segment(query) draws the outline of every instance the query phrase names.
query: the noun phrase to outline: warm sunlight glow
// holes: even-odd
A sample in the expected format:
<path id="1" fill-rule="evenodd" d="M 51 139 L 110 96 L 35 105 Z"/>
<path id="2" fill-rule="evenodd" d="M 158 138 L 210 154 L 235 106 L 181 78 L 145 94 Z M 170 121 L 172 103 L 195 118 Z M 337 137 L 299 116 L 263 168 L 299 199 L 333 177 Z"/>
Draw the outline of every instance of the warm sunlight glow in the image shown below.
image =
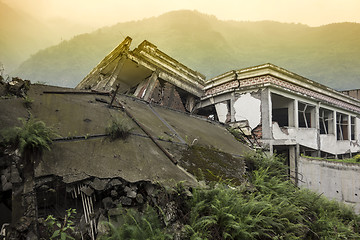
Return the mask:
<path id="1" fill-rule="evenodd" d="M 115 23 L 141 19 L 159 15 L 169 11 L 183 9 L 197 10 L 200 12 L 213 15 L 222 20 L 256 21 L 263 20 L 271 20 L 283 22 L 297 23 L 301 23 L 313 26 L 317 26 L 335 22 L 360 22 L 360 0 L 250 0 L 184 0 L 180 1 L 176 0 L 136 0 L 130 1 L 116 0 L 23 0 L 1 0 L 14 8 L 19 8 L 23 11 L 42 20 L 49 20 L 55 18 L 64 18 L 71 21 L 96 27 L 115 24 Z"/>

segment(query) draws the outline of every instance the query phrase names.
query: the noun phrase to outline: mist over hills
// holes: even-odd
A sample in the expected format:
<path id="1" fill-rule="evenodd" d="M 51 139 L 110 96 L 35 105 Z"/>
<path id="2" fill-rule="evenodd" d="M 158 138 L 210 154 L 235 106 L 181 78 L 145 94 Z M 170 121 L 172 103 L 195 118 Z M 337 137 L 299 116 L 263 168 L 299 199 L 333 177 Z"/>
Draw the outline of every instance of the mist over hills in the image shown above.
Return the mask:
<path id="1" fill-rule="evenodd" d="M 184 10 L 166 13 L 160 16 L 132 22 L 119 23 L 113 26 L 102 28 L 91 33 L 79 35 L 69 40 L 37 52 L 24 62 L 20 66 L 13 74 L 28 79 L 34 82 L 39 81 L 54 85 L 74 87 L 114 48 L 127 36 L 133 37 L 132 47 L 134 48 L 145 39 L 156 45 L 162 51 L 191 68 L 206 75 L 208 79 L 230 70 L 242 68 L 269 62 L 313 80 L 339 90 L 360 88 L 360 24 L 352 23 L 340 23 L 327 25 L 319 27 L 311 27 L 300 24 L 291 24 L 268 21 L 252 22 L 221 21 L 212 16 L 193 11 Z"/>
<path id="2" fill-rule="evenodd" d="M 41 49 L 57 44 L 63 39 L 67 39 L 83 32 L 90 31 L 91 27 L 78 24 L 69 21 L 65 19 L 50 19 L 45 22 L 41 21 L 18 9 L 9 6 L 0 0 L 0 63 L 4 65 L 6 72 L 10 72 L 19 66 L 24 61 Z"/>

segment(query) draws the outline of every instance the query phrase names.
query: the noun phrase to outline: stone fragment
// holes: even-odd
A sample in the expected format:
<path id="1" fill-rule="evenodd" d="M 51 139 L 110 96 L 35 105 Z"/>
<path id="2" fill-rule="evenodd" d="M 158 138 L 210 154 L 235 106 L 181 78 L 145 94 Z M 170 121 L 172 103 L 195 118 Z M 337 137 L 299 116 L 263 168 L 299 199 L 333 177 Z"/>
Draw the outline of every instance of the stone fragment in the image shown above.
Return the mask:
<path id="1" fill-rule="evenodd" d="M 106 235 L 110 232 L 110 228 L 106 223 L 108 220 L 105 216 L 101 214 L 99 217 L 97 227 L 98 236 L 96 237 L 104 236 L 102 235 Z"/>
<path id="2" fill-rule="evenodd" d="M 106 186 L 109 181 L 110 180 L 95 178 L 90 184 L 90 186 L 94 189 L 98 191 L 102 191 L 105 190 Z"/>
<path id="3" fill-rule="evenodd" d="M 91 187 L 85 186 L 80 189 L 80 190 L 88 196 L 91 196 L 94 192 L 94 191 Z"/>
<path id="4" fill-rule="evenodd" d="M 125 193 L 126 191 L 127 197 L 132 198 L 136 198 L 136 195 L 137 193 L 127 186 L 124 188 Z"/>
<path id="5" fill-rule="evenodd" d="M 30 81 L 26 80 L 23 80 L 19 78 L 12 78 L 12 81 L 9 82 L 6 87 L 7 87 L 7 91 L 11 94 L 18 96 L 25 96 L 26 93 L 30 86 Z"/>
<path id="6" fill-rule="evenodd" d="M 111 197 L 107 197 L 103 199 L 102 202 L 105 209 L 107 210 L 113 207 L 114 205 Z"/>
<path id="7" fill-rule="evenodd" d="M 12 189 L 12 183 L 10 182 L 6 182 L 6 183 L 2 185 L 2 189 L 3 191 L 7 191 Z"/>
<path id="8" fill-rule="evenodd" d="M 177 217 L 177 210 L 176 203 L 174 201 L 170 201 L 172 202 L 167 203 L 164 210 L 165 215 L 164 218 L 165 224 L 167 225 L 175 221 Z"/>
<path id="9" fill-rule="evenodd" d="M 152 184 L 149 182 L 147 182 L 144 187 L 147 194 L 151 196 L 154 192 L 155 188 L 154 188 L 153 184 Z"/>
<path id="10" fill-rule="evenodd" d="M 16 166 L 12 165 L 11 168 L 11 182 L 14 183 L 21 183 L 22 181 L 21 177 L 20 177 L 18 169 L 17 170 Z"/>
<path id="11" fill-rule="evenodd" d="M 136 197 L 136 201 L 140 204 L 144 203 L 144 199 L 142 195 L 141 194 L 137 194 Z"/>
<path id="12" fill-rule="evenodd" d="M 120 196 L 120 200 L 119 198 L 121 204 L 125 206 L 130 206 L 132 202 L 132 200 L 130 198 L 123 196 L 121 198 Z"/>
<path id="13" fill-rule="evenodd" d="M 122 185 L 122 182 L 118 179 L 112 179 L 111 181 L 110 179 L 109 186 L 113 186 L 111 187 L 116 186 Z"/>
<path id="14" fill-rule="evenodd" d="M 115 198 L 119 195 L 118 194 L 116 190 L 111 190 L 111 196 Z"/>

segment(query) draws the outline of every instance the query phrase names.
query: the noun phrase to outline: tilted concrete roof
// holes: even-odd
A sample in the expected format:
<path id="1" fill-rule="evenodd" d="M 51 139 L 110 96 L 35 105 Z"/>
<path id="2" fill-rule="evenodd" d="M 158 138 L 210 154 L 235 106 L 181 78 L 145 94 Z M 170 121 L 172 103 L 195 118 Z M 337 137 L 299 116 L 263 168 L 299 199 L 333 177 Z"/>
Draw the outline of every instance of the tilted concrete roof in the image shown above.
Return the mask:
<path id="1" fill-rule="evenodd" d="M 89 91 L 80 93 L 74 93 L 74 89 L 66 89 L 57 87 L 38 85 L 32 85 L 27 95 L 34 101 L 30 110 L 34 118 L 44 121 L 47 126 L 52 126 L 64 139 L 53 142 L 51 151 L 44 151 L 41 161 L 37 165 L 35 173 L 37 177 L 56 175 L 62 177 L 64 182 L 70 182 L 79 181 L 90 176 L 101 178 L 120 177 L 130 182 L 135 182 L 144 180 L 174 185 L 181 180 L 191 185 L 197 185 L 194 177 L 172 162 L 135 123 L 120 109 L 109 108 L 105 101 L 110 102 L 110 96 L 94 94 Z M 209 146 L 236 156 L 241 155 L 251 149 L 236 140 L 221 124 L 184 113 L 157 106 L 150 106 L 146 102 L 124 95 L 118 95 L 118 99 L 121 103 L 149 132 L 175 159 L 179 160 L 187 148 L 187 144 L 182 143 L 179 138 L 183 139 L 188 144 L 195 143 L 202 146 Z M 105 128 L 116 118 L 126 120 L 133 129 L 130 136 L 124 140 L 120 139 L 112 141 L 105 137 L 91 137 L 105 133 Z M 26 110 L 13 111 L 5 117 L 3 113 L 10 113 L 12 108 L 9 100 L 1 99 L 0 124 L 7 128 L 18 121 L 14 120 L 19 116 L 23 117 L 27 114 Z M 173 133 L 169 126 L 177 133 L 178 137 Z M 18 109 L 24 109 L 19 104 Z M 15 103 L 20 99 L 13 99 Z"/>

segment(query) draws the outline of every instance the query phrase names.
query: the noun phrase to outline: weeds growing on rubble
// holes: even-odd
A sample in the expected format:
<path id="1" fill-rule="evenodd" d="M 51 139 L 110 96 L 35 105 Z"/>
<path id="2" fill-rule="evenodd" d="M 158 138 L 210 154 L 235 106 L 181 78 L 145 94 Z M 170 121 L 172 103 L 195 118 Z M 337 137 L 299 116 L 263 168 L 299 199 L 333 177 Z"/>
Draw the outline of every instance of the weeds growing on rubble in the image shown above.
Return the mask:
<path id="1" fill-rule="evenodd" d="M 181 209 L 187 217 L 182 219 L 185 232 L 181 239 L 316 239 L 360 239 L 360 217 L 353 212 L 353 210 L 343 204 L 328 199 L 307 189 L 298 189 L 286 176 L 286 168 L 281 158 L 267 156 L 262 154 L 246 155 L 246 161 L 249 166 L 248 181 L 240 186 L 229 186 L 228 181 L 213 182 L 206 188 L 193 189 L 191 198 L 187 202 L 185 209 Z M 146 214 L 138 214 L 133 210 L 129 210 L 122 221 L 124 224 L 119 228 L 112 228 L 112 234 L 105 239 L 127 239 L 126 237 L 133 239 L 168 239 L 169 230 L 165 229 L 159 221 L 161 217 L 151 208 Z M 159 238 L 155 238 L 154 233 L 158 234 Z"/>
<path id="2" fill-rule="evenodd" d="M 122 139 L 126 139 L 130 134 L 133 129 L 128 121 L 124 119 L 114 119 L 109 125 L 106 129 L 106 134 L 109 135 L 110 139 L 113 140 L 121 138 Z"/>

